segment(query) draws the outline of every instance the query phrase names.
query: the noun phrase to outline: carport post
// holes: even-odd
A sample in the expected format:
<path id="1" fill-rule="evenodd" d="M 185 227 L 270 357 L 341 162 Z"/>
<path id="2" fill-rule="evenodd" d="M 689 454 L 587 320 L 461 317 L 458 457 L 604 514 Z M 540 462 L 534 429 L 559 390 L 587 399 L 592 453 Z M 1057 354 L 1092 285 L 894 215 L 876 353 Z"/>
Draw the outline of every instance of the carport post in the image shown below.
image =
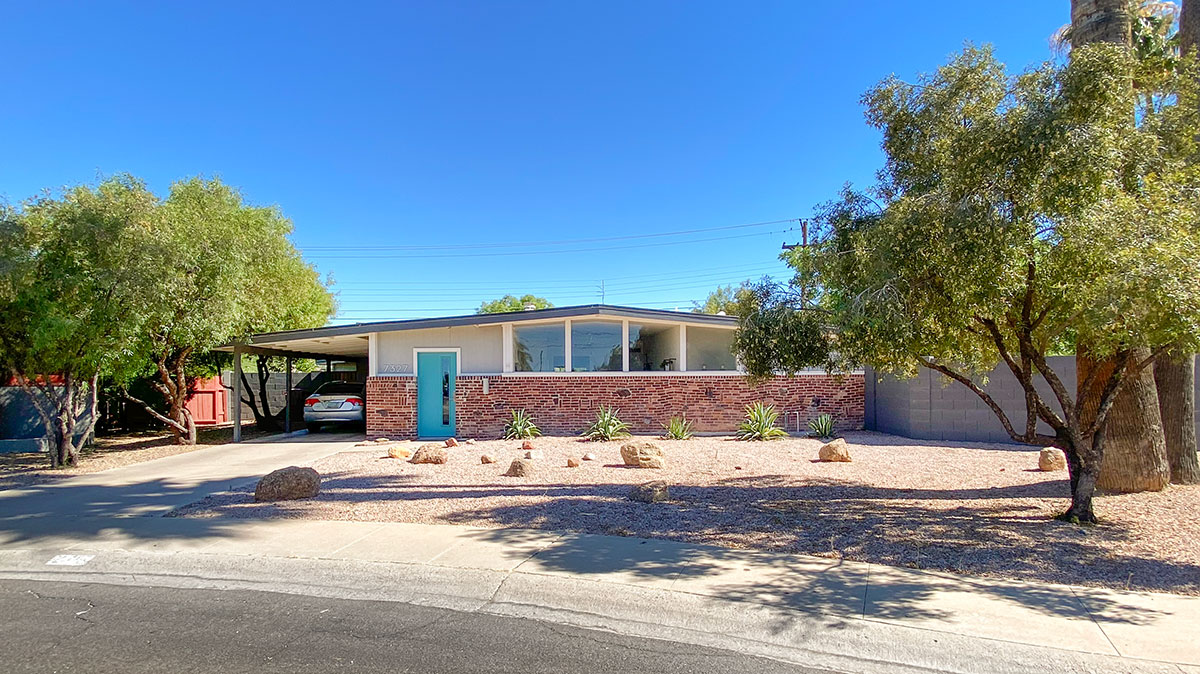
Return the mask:
<path id="1" fill-rule="evenodd" d="M 292 394 L 292 358 L 288 355 L 285 359 L 286 376 L 285 379 L 285 433 L 290 433 L 292 429 L 291 422 Z"/>
<path id="2" fill-rule="evenodd" d="M 233 422 L 233 443 L 241 443 L 241 420 L 242 354 L 241 347 L 235 344 L 233 354 L 234 367 L 233 370 L 233 400 L 231 401 Z"/>

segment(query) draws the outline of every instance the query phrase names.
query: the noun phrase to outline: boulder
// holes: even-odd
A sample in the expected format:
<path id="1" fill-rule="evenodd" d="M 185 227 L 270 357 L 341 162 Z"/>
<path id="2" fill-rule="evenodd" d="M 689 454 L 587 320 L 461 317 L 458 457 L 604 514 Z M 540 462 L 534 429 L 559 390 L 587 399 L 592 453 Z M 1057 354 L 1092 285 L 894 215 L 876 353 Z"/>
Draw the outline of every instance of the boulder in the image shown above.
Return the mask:
<path id="1" fill-rule="evenodd" d="M 390 458 L 399 459 L 407 459 L 412 455 L 412 451 L 408 448 L 397 445 L 389 446 L 387 452 Z"/>
<path id="2" fill-rule="evenodd" d="M 1039 454 L 1038 464 L 1039 470 L 1047 472 L 1056 471 L 1062 471 L 1067 469 L 1067 462 L 1065 454 L 1061 449 L 1050 447 L 1042 449 Z"/>
<path id="3" fill-rule="evenodd" d="M 596 458 L 594 454 L 589 452 L 590 453 L 585 453 L 582 457 L 583 462 L 584 461 L 592 461 L 596 460 Z"/>
<path id="4" fill-rule="evenodd" d="M 656 444 L 649 442 L 635 442 L 622 445 L 620 451 L 624 464 L 632 467 L 660 469 L 665 468 L 666 463 L 663 451 Z"/>
<path id="5" fill-rule="evenodd" d="M 818 455 L 818 459 L 823 462 L 850 462 L 852 461 L 848 446 L 844 439 L 838 438 L 822 446 L 819 451 Z"/>
<path id="6" fill-rule="evenodd" d="M 521 449 L 526 450 L 533 450 L 533 445 L 532 441 L 527 439 L 523 441 Z"/>
<path id="7" fill-rule="evenodd" d="M 444 446 L 448 448 L 459 446 L 457 440 L 453 437 L 452 437 L 445 440 Z"/>
<path id="8" fill-rule="evenodd" d="M 263 477 L 258 483 L 255 489 L 255 501 L 261 502 L 266 501 L 291 500 L 316 496 L 319 492 L 321 478 L 317 471 L 310 467 L 289 466 L 274 471 Z"/>
<path id="9" fill-rule="evenodd" d="M 527 459 L 517 458 L 512 461 L 509 468 L 504 475 L 512 477 L 525 477 L 531 475 L 534 469 L 534 463 Z"/>
<path id="10" fill-rule="evenodd" d="M 420 446 L 412 456 L 411 463 L 418 464 L 445 464 L 448 460 L 448 453 L 443 445 L 432 443 Z"/>
<path id="11" fill-rule="evenodd" d="M 666 482 L 662 481 L 652 481 L 633 486 L 630 491 L 629 496 L 630 500 L 648 503 L 654 503 L 668 500 L 670 497 L 669 488 Z"/>
<path id="12" fill-rule="evenodd" d="M 495 455 L 489 454 L 481 455 L 480 460 L 481 464 L 489 464 L 496 463 L 498 459 Z"/>
<path id="13" fill-rule="evenodd" d="M 542 459 L 544 454 L 540 451 L 526 451 L 523 458 L 532 460 L 537 459 Z"/>
<path id="14" fill-rule="evenodd" d="M 579 460 L 574 458 L 568 458 L 565 465 L 569 468 L 579 467 L 581 465 Z"/>

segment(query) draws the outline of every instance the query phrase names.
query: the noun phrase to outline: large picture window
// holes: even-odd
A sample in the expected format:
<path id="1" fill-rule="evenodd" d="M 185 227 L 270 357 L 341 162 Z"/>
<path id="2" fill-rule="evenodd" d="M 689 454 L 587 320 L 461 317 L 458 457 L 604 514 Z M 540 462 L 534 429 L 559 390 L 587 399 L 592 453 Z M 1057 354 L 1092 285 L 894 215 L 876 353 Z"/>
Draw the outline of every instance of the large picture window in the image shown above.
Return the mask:
<path id="1" fill-rule="evenodd" d="M 513 326 L 513 352 L 514 370 L 520 372 L 565 372 L 565 323 L 540 325 Z"/>
<path id="2" fill-rule="evenodd" d="M 736 371 L 737 365 L 732 349 L 734 331 L 726 329 L 689 327 L 687 331 L 687 366 L 689 371 Z"/>
<path id="3" fill-rule="evenodd" d="M 576 372 L 621 371 L 623 367 L 622 328 L 621 323 L 581 321 L 574 321 L 571 325 L 572 370 Z"/>
<path id="4" fill-rule="evenodd" d="M 679 350 L 679 327 L 675 325 L 648 325 L 630 322 L 629 330 L 630 371 L 669 371 L 678 370 Z"/>

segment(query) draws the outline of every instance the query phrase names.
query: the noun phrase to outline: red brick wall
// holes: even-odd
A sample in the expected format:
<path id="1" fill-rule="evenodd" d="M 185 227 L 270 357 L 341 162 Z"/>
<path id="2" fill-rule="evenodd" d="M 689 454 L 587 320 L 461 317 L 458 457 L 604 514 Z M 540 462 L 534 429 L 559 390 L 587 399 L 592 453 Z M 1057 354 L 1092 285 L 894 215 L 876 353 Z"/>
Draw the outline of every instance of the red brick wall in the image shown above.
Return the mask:
<path id="1" fill-rule="evenodd" d="M 510 409 L 525 408 L 545 434 L 577 435 L 590 423 L 600 405 L 616 406 L 635 433 L 658 433 L 672 415 L 686 414 L 700 432 L 733 432 L 743 417 L 745 405 L 760 401 L 784 412 L 801 411 L 801 424 L 822 413 L 832 414 L 839 429 L 862 429 L 864 418 L 864 375 L 802 375 L 791 378 L 780 377 L 752 386 L 742 376 L 676 375 L 580 376 L 459 376 L 456 381 L 455 402 L 458 437 L 499 438 Z M 367 434 L 372 437 L 412 438 L 416 433 L 416 380 L 412 377 L 372 377 L 367 380 Z M 795 430 L 795 416 L 787 415 L 788 429 Z M 489 393 L 483 394 L 483 379 L 489 381 Z"/>

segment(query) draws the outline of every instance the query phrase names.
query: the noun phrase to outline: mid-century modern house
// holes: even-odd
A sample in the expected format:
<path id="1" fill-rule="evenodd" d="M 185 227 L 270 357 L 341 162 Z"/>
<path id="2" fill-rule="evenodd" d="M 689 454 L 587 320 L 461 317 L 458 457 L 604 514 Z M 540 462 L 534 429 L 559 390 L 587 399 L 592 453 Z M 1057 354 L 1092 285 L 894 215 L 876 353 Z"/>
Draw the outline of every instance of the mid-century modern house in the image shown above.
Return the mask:
<path id="1" fill-rule="evenodd" d="M 233 348 L 239 352 L 356 361 L 366 374 L 367 435 L 392 438 L 499 437 L 511 409 L 527 409 L 544 433 L 577 435 L 591 422 L 600 406 L 614 406 L 635 433 L 658 433 L 672 415 L 686 415 L 700 432 L 727 432 L 735 430 L 748 404 L 761 401 L 779 408 L 788 429 L 799 430 L 818 414 L 829 413 L 840 428 L 862 428 L 864 413 L 864 379 L 862 373 L 830 375 L 821 370 L 750 384 L 741 370 L 731 348 L 737 322 L 733 317 L 615 306 L 600 304 L 506 313 L 367 323 L 256 335 Z"/>

